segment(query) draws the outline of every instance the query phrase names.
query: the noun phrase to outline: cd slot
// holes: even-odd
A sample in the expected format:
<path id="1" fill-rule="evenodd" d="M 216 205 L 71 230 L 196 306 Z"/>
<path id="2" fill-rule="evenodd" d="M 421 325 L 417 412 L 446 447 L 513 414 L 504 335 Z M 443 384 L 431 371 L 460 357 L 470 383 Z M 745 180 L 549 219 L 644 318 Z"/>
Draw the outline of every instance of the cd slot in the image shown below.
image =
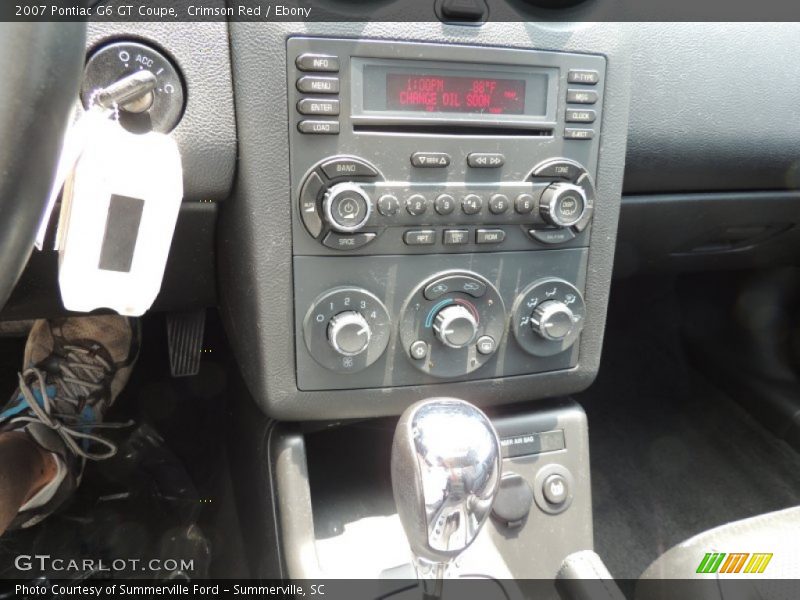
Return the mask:
<path id="1" fill-rule="evenodd" d="M 354 133 L 375 133 L 462 136 L 475 136 L 552 137 L 554 133 L 554 129 L 550 127 L 501 126 L 440 124 L 396 124 L 353 124 Z"/>

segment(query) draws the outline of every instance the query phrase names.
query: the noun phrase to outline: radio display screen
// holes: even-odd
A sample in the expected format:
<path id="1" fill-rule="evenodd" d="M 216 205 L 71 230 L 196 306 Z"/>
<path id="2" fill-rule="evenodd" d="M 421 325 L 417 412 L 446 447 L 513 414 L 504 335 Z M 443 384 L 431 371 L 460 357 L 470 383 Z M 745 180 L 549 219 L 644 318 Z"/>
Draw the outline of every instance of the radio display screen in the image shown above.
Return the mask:
<path id="1" fill-rule="evenodd" d="M 458 113 L 480 113 L 500 115 L 504 114 L 519 115 L 525 112 L 526 81 L 522 79 L 514 79 L 425 74 L 386 73 L 386 108 L 390 110 Z"/>
<path id="2" fill-rule="evenodd" d="M 499 122 L 554 117 L 556 99 L 552 89 L 557 86 L 558 70 L 546 67 L 511 65 L 471 65 L 464 63 L 439 63 L 441 67 L 420 61 L 406 61 L 391 59 L 363 59 L 354 57 L 352 61 L 358 77 L 354 92 L 354 115 L 377 117 L 406 120 L 422 119 L 467 120 L 495 119 Z"/>

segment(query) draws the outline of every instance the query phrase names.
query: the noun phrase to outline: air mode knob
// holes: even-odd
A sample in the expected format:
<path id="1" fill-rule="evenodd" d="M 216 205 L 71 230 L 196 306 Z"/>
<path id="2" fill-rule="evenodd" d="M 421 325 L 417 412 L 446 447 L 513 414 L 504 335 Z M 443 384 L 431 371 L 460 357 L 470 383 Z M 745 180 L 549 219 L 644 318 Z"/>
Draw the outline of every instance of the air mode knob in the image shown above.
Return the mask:
<path id="1" fill-rule="evenodd" d="M 326 219 L 332 228 L 340 232 L 351 233 L 361 229 L 366 223 L 370 216 L 372 209 L 370 197 L 358 184 L 346 182 L 334 185 L 326 192 L 323 202 L 323 208 Z"/>
<path id="2" fill-rule="evenodd" d="M 369 344 L 372 332 L 368 323 L 364 316 L 355 311 L 346 311 L 336 315 L 330 320 L 327 331 L 329 343 L 336 352 L 344 356 L 356 356 L 365 350 Z"/>
<path id="3" fill-rule="evenodd" d="M 587 209 L 587 201 L 585 193 L 581 187 L 568 183 L 558 182 L 552 184 L 543 192 L 540 203 L 540 212 L 543 219 L 552 225 L 559 227 L 570 227 L 578 223 L 583 217 Z"/>
<path id="4" fill-rule="evenodd" d="M 530 322 L 534 331 L 547 340 L 552 341 L 563 341 L 570 337 L 577 328 L 574 320 L 575 316 L 572 310 L 565 304 L 559 301 L 545 301 L 534 310 L 531 316 Z"/>
<path id="5" fill-rule="evenodd" d="M 466 307 L 459 305 L 452 305 L 442 309 L 436 316 L 433 324 L 433 328 L 438 339 L 447 346 L 456 349 L 465 347 L 474 342 L 478 332 L 478 324 L 474 316 Z"/>

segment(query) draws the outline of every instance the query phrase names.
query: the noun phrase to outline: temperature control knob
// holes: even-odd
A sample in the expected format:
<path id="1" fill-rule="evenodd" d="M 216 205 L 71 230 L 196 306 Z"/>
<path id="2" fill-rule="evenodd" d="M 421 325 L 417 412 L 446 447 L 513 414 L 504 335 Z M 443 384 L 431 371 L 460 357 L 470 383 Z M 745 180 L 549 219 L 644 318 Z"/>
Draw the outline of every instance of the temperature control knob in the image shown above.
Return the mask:
<path id="1" fill-rule="evenodd" d="M 448 347 L 457 349 L 466 347 L 474 342 L 478 332 L 478 324 L 474 316 L 466 307 L 459 305 L 452 305 L 442 309 L 436 316 L 433 324 L 433 328 L 438 339 Z"/>
<path id="2" fill-rule="evenodd" d="M 347 182 L 334 185 L 326 192 L 323 202 L 323 208 L 326 219 L 332 228 L 340 232 L 349 233 L 357 231 L 365 225 L 370 216 L 372 209 L 370 197 L 359 185 Z"/>
<path id="3" fill-rule="evenodd" d="M 355 311 L 346 311 L 336 315 L 330 320 L 327 331 L 329 343 L 336 352 L 344 356 L 356 356 L 367 348 L 372 334 L 369 324 L 363 315 Z"/>
<path id="4" fill-rule="evenodd" d="M 572 310 L 565 304 L 559 301 L 547 301 L 540 304 L 533 312 L 530 319 L 530 323 L 534 331 L 547 340 L 554 341 L 561 341 L 570 337 L 576 329 L 576 325 L 574 321 L 575 316 Z"/>
<path id="5" fill-rule="evenodd" d="M 550 224 L 559 227 L 570 227 L 581 221 L 587 209 L 587 199 L 584 190 L 579 186 L 568 183 L 558 182 L 551 185 L 543 192 L 540 204 L 541 217 Z"/>

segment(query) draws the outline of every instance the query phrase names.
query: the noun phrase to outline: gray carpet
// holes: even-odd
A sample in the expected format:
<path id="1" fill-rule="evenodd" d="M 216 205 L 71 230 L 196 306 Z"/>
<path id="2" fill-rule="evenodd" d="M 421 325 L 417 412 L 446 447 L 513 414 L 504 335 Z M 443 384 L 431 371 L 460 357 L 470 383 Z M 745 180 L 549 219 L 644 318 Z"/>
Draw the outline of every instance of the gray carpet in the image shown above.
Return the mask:
<path id="1" fill-rule="evenodd" d="M 578 396 L 589 417 L 593 487 L 595 546 L 616 578 L 635 578 L 664 551 L 692 535 L 727 522 L 800 504 L 800 455 L 769 433 L 736 404 L 687 367 L 677 334 L 678 314 L 669 295 L 655 295 L 632 302 L 624 290 L 612 305 L 606 346 L 598 380 L 587 392 Z M 647 311 L 636 311 L 634 304 L 647 306 Z"/>

